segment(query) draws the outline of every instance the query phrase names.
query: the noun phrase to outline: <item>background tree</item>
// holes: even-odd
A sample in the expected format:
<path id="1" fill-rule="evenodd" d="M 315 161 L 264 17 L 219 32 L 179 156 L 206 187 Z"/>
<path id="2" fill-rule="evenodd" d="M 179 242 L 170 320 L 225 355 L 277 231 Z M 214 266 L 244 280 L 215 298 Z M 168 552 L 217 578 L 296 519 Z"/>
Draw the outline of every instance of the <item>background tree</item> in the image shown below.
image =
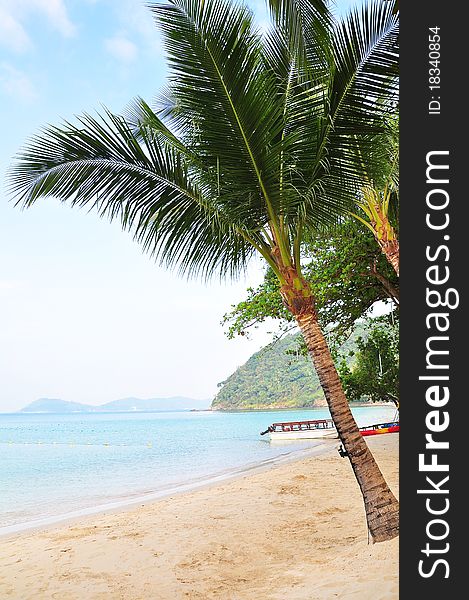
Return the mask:
<path id="1" fill-rule="evenodd" d="M 398 321 L 389 316 L 369 321 L 367 335 L 358 339 L 356 343 L 358 348 L 355 354 L 355 362 L 351 367 L 343 358 L 339 366 L 339 373 L 349 401 L 359 400 L 363 397 L 373 402 L 384 401 L 391 401 L 398 405 L 399 401 L 399 334 Z"/>
<path id="2" fill-rule="evenodd" d="M 382 128 L 382 106 L 372 99 L 396 94 L 398 21 L 388 2 L 376 1 L 352 12 L 343 23 L 331 24 L 325 4 L 316 0 L 292 3 L 307 8 L 308 20 L 290 19 L 290 11 L 277 12 L 277 24 L 263 36 L 256 27 L 250 9 L 227 0 L 172 0 L 151 6 L 163 34 L 170 71 L 169 87 L 156 113 L 142 100 L 137 100 L 126 118 L 106 111 L 101 119 L 85 115 L 74 124 L 46 128 L 23 149 L 11 171 L 11 183 L 20 203 L 29 207 L 42 197 L 53 195 L 76 206 L 94 207 L 102 217 L 119 220 L 145 248 L 165 264 L 192 274 L 234 276 L 244 269 L 255 252 L 263 257 L 279 280 L 281 298 L 302 331 L 341 440 L 363 494 L 369 531 L 374 542 L 391 538 L 398 534 L 398 503 L 386 483 L 353 418 L 317 316 L 314 296 L 301 268 L 301 248 L 306 232 L 331 222 L 350 208 L 365 173 L 356 147 Z M 303 22 L 315 35 L 298 35 Z"/>

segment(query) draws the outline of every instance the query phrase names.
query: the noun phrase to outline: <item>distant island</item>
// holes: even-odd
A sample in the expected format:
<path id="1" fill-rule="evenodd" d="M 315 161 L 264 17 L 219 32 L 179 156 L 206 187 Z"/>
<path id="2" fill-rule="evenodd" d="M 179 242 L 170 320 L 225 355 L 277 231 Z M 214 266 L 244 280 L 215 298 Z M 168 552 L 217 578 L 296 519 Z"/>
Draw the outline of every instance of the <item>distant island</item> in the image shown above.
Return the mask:
<path id="1" fill-rule="evenodd" d="M 210 408 L 210 399 L 202 400 L 176 396 L 177 397 L 144 399 L 136 398 L 128 398 L 120 399 L 96 406 L 59 399 L 43 398 L 33 401 L 18 412 L 37 413 L 95 413 L 142 412 L 177 411 L 200 410 L 206 410 Z"/>

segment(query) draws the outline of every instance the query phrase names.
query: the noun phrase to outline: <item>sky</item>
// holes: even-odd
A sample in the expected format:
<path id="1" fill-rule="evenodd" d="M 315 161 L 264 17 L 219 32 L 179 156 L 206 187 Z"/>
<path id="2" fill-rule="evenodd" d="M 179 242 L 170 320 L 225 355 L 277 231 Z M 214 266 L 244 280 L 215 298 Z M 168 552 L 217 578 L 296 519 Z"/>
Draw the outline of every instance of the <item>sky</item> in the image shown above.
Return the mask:
<path id="1" fill-rule="evenodd" d="M 16 411 L 41 396 L 98 405 L 119 398 L 185 396 L 202 399 L 213 398 L 220 383 L 270 339 L 265 326 L 250 337 L 228 340 L 220 323 L 224 312 L 245 297 L 246 288 L 262 281 L 263 265 L 258 261 L 236 282 L 214 280 L 209 284 L 181 278 L 155 264 L 119 226 L 99 219 L 97 215 L 73 209 L 53 199 L 42 200 L 25 212 L 14 206 L 5 188 L 5 172 L 12 158 L 26 140 L 47 123 L 57 124 L 78 114 L 99 111 L 103 105 L 119 113 L 136 95 L 151 101 L 162 87 L 167 74 L 162 44 L 151 14 L 142 0 L 0 0 L 0 412 Z M 268 20 L 263 0 L 248 0 L 261 24 Z M 340 9 L 352 2 L 343 0 Z"/>

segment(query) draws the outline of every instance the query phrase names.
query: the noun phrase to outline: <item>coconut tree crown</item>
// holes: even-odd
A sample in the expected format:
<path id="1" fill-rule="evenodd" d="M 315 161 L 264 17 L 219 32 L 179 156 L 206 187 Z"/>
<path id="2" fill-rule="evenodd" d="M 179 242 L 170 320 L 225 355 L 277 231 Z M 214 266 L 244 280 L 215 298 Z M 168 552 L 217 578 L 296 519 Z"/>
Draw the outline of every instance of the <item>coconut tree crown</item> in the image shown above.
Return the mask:
<path id="1" fill-rule="evenodd" d="M 396 93 L 398 20 L 389 2 L 376 1 L 355 10 L 340 22 L 334 24 L 323 0 L 270 1 L 274 23 L 264 34 L 256 27 L 251 9 L 230 0 L 170 0 L 149 6 L 163 34 L 170 70 L 169 85 L 155 110 L 138 98 L 123 117 L 105 110 L 101 116 L 82 115 L 76 124 L 46 127 L 23 148 L 10 172 L 11 187 L 19 203 L 28 207 L 42 197 L 54 196 L 73 205 L 93 207 L 103 216 L 121 221 L 123 227 L 132 231 L 139 242 L 164 263 L 190 273 L 236 275 L 257 250 L 279 275 L 278 263 L 298 267 L 303 230 L 333 221 L 353 205 L 364 167 L 356 148 L 380 132 L 383 108 L 393 101 Z M 385 98 L 387 102 L 375 103 L 376 98 Z"/>

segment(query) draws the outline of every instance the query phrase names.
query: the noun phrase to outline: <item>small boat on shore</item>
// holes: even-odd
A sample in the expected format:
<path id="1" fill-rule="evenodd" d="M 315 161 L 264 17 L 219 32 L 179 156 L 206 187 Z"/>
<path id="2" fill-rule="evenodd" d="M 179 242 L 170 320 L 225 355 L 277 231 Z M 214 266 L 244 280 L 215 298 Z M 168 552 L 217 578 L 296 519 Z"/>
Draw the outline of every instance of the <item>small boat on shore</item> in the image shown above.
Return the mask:
<path id="1" fill-rule="evenodd" d="M 363 427 L 360 427 L 359 429 L 362 436 L 368 436 L 389 433 L 399 432 L 399 421 L 392 421 L 392 422 L 376 424 Z"/>
<path id="2" fill-rule="evenodd" d="M 269 434 L 271 440 L 288 440 L 313 439 L 337 437 L 337 431 L 332 419 L 322 419 L 318 420 L 289 422 L 273 423 L 264 431 L 259 434 L 264 435 Z"/>

